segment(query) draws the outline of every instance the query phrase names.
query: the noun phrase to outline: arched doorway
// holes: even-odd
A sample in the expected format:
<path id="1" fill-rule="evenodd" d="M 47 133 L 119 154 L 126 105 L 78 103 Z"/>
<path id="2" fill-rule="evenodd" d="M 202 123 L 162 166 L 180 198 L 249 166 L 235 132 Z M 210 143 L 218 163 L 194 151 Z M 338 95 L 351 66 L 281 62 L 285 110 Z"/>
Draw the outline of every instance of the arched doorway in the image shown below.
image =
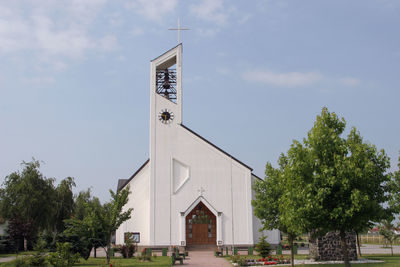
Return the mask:
<path id="1" fill-rule="evenodd" d="M 188 246 L 193 245 L 216 245 L 216 216 L 200 201 L 196 206 L 186 217 L 186 243 Z"/>

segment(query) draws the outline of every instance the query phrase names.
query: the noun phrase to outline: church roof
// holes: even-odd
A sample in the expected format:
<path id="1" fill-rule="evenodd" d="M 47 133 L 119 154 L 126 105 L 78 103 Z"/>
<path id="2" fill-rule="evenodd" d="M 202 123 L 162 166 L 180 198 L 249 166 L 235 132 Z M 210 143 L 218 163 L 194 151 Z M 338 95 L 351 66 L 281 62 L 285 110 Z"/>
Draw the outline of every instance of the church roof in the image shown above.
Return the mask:
<path id="1" fill-rule="evenodd" d="M 117 191 L 119 191 L 123 189 L 139 172 L 149 163 L 150 159 L 147 159 L 145 163 L 128 179 L 119 179 L 118 182 Z"/>
<path id="2" fill-rule="evenodd" d="M 232 159 L 239 163 L 250 170 L 251 171 L 253 171 L 253 169 L 239 160 L 228 153 L 217 146 L 195 132 L 184 125 L 182 124 L 179 125 L 196 136 L 201 139 L 205 142 L 212 146 Z"/>
<path id="3" fill-rule="evenodd" d="M 213 147 L 219 151 L 226 155 L 251 171 L 253 171 L 253 169 L 228 153 L 200 135 L 192 130 L 186 126 L 182 124 L 180 124 L 180 126 L 194 135 Z M 119 191 L 123 189 L 142 169 L 149 163 L 150 159 L 147 159 L 145 163 L 128 179 L 119 179 L 118 182 L 117 191 Z M 253 176 L 261 180 L 263 180 L 262 179 L 253 173 L 251 173 Z"/>

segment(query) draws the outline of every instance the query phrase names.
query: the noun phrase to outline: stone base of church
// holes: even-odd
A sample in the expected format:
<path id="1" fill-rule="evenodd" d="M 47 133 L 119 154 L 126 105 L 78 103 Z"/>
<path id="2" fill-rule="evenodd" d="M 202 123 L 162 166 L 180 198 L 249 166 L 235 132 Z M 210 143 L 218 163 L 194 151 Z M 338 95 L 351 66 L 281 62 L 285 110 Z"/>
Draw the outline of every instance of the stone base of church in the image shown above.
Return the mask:
<path id="1" fill-rule="evenodd" d="M 339 232 L 328 232 L 325 236 L 316 238 L 311 238 L 310 236 L 309 243 L 309 251 L 311 258 L 316 260 L 327 261 L 342 261 L 344 260 L 340 238 Z M 346 233 L 346 241 L 348 248 L 349 260 L 357 260 L 356 241 L 356 235 L 353 233 Z"/>

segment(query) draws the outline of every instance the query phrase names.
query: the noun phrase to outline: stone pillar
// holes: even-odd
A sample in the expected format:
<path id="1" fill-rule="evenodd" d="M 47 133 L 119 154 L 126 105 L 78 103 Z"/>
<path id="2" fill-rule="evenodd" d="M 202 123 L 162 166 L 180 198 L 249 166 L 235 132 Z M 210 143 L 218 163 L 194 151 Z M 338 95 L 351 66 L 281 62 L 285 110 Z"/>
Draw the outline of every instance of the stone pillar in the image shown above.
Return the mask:
<path id="1" fill-rule="evenodd" d="M 324 236 L 316 238 L 309 237 L 309 249 L 310 257 L 316 260 L 327 261 L 343 261 L 344 259 L 342 252 L 342 250 L 339 232 L 329 232 Z M 356 237 L 355 233 L 346 233 L 346 240 L 348 248 L 349 260 L 357 260 L 356 241 Z"/>

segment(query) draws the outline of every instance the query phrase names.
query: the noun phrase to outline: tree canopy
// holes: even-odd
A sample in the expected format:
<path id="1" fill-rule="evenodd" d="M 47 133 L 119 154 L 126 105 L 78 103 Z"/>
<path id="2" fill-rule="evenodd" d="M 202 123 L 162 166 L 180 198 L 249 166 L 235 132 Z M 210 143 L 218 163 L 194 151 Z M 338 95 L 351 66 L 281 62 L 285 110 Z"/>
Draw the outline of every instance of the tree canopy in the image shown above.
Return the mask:
<path id="1" fill-rule="evenodd" d="M 352 128 L 346 138 L 342 137 L 344 133 L 346 124 L 345 120 L 323 108 L 321 113 L 317 118 L 312 129 L 308 133 L 307 137 L 301 142 L 294 140 L 286 155 L 280 157 L 280 169 L 274 169 L 267 164 L 266 182 L 274 177 L 279 177 L 280 182 L 272 186 L 270 190 L 276 190 L 271 194 L 280 194 L 278 207 L 274 206 L 279 212 L 279 224 L 286 226 L 288 230 L 296 231 L 300 230 L 298 225 L 302 226 L 303 230 L 321 235 L 331 231 L 339 231 L 346 265 L 349 266 L 347 247 L 345 240 L 345 233 L 365 228 L 373 222 L 378 222 L 390 215 L 390 211 L 382 205 L 389 199 L 388 195 L 389 189 L 388 184 L 390 177 L 387 173 L 389 166 L 389 159 L 383 150 L 378 151 L 374 145 L 364 141 L 357 129 Z M 272 221 L 265 214 L 259 213 L 260 218 L 264 219 L 264 225 L 270 227 L 274 225 L 265 224 Z"/>
<path id="2" fill-rule="evenodd" d="M 34 160 L 31 162 L 22 162 L 23 168 L 22 172 L 14 172 L 6 177 L 3 184 L 3 188 L 0 192 L 0 210 L 5 219 L 10 220 L 10 225 L 11 229 L 15 228 L 19 228 L 21 237 L 28 241 L 40 230 L 48 228 L 51 226 L 53 216 L 55 212 L 53 202 L 55 195 L 55 191 L 53 183 L 55 179 L 44 177 L 39 170 L 40 165 L 39 161 Z M 14 228 L 13 223 L 16 224 Z"/>

